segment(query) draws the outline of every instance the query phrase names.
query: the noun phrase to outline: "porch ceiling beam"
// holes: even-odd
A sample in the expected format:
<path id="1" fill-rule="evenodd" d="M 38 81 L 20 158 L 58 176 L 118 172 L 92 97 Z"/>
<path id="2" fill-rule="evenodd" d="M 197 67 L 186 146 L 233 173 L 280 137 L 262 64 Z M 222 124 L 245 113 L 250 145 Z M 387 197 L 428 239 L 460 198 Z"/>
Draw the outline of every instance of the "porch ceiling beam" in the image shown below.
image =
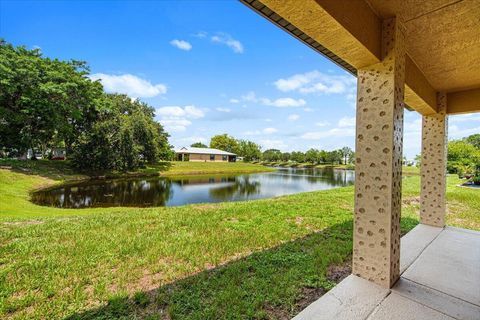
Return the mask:
<path id="1" fill-rule="evenodd" d="M 465 113 L 480 112 L 480 88 L 456 92 L 452 92 L 447 94 L 447 114 L 460 114 Z"/>
<path id="2" fill-rule="evenodd" d="M 300 1 L 292 0 L 240 0 L 263 14 L 255 4 L 259 3 L 263 4 L 276 14 L 286 20 L 308 36 L 332 52 L 339 58 L 358 69 L 381 62 L 381 19 L 376 15 L 365 1 L 358 1 L 304 0 Z M 405 102 L 409 107 L 424 115 L 436 113 L 436 91 L 430 84 L 412 59 L 406 56 Z"/>

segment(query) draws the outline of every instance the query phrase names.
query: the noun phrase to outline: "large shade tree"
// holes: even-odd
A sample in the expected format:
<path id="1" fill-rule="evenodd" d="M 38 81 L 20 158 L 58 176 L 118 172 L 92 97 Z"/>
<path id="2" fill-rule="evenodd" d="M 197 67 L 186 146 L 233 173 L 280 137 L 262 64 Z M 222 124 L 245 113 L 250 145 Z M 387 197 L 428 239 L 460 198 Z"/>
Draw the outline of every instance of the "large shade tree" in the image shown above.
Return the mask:
<path id="1" fill-rule="evenodd" d="M 39 49 L 30 50 L 21 46 L 17 48 L 0 39 L 0 149 L 15 150 L 21 153 L 30 148 L 36 148 L 44 152 L 53 143 L 63 141 L 69 150 L 79 131 L 88 129 L 95 118 L 95 111 L 98 100 L 104 92 L 100 83 L 91 81 L 87 76 L 89 69 L 85 62 L 72 60 L 64 61 L 44 57 Z"/>
<path id="2" fill-rule="evenodd" d="M 137 100 L 132 100 L 127 95 L 110 94 L 104 96 L 103 109 L 98 111 L 97 120 L 90 130 L 83 133 L 74 146 L 73 161 L 77 167 L 88 169 L 112 169 L 125 171 L 134 169 L 143 163 L 153 163 L 161 159 L 171 158 L 171 151 L 168 141 L 168 135 L 160 124 L 154 120 L 154 109 L 146 104 Z"/>
<path id="3" fill-rule="evenodd" d="M 210 143 L 210 148 L 213 148 L 233 153 L 238 153 L 238 142 L 234 137 L 230 136 L 227 134 L 220 134 L 222 135 L 217 135 L 212 137 Z"/>

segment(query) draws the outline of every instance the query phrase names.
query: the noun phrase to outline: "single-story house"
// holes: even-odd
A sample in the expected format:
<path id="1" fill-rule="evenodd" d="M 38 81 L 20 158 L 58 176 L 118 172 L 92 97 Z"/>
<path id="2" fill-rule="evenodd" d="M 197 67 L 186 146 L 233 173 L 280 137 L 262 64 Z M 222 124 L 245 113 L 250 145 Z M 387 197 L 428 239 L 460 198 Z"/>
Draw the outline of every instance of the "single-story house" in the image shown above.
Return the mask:
<path id="1" fill-rule="evenodd" d="M 176 155 L 176 161 L 185 161 L 208 162 L 236 162 L 236 154 L 217 149 L 208 148 L 184 147 L 174 150 Z"/>

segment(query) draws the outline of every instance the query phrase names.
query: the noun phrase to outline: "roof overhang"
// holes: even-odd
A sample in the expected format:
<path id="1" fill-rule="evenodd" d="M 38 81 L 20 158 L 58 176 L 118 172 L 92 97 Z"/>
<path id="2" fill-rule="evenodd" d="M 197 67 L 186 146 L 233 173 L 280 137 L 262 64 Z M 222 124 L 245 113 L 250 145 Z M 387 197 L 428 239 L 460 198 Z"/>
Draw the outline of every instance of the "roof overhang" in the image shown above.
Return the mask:
<path id="1" fill-rule="evenodd" d="M 405 84 L 405 104 L 424 115 L 436 113 L 436 95 L 438 91 L 448 92 L 448 113 L 453 114 L 480 111 L 478 96 L 480 91 L 480 6 L 480 2 L 473 0 L 438 0 L 405 2 L 401 0 L 382 1 L 378 0 L 333 1 L 329 0 L 239 0 L 278 26 L 354 75 L 357 69 L 380 62 L 381 20 L 394 16 L 400 17 L 406 28 L 407 48 Z"/>

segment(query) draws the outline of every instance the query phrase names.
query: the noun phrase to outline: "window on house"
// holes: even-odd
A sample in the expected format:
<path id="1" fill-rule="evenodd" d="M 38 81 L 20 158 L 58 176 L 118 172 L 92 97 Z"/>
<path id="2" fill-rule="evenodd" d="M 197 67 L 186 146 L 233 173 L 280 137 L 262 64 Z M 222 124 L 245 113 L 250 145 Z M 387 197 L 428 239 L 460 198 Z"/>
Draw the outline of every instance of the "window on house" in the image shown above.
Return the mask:
<path id="1" fill-rule="evenodd" d="M 222 158 L 223 161 L 227 161 L 227 156 L 225 155 L 223 155 Z"/>
<path id="2" fill-rule="evenodd" d="M 210 156 L 210 161 L 214 161 L 215 160 L 215 156 L 216 155 L 212 154 Z"/>

